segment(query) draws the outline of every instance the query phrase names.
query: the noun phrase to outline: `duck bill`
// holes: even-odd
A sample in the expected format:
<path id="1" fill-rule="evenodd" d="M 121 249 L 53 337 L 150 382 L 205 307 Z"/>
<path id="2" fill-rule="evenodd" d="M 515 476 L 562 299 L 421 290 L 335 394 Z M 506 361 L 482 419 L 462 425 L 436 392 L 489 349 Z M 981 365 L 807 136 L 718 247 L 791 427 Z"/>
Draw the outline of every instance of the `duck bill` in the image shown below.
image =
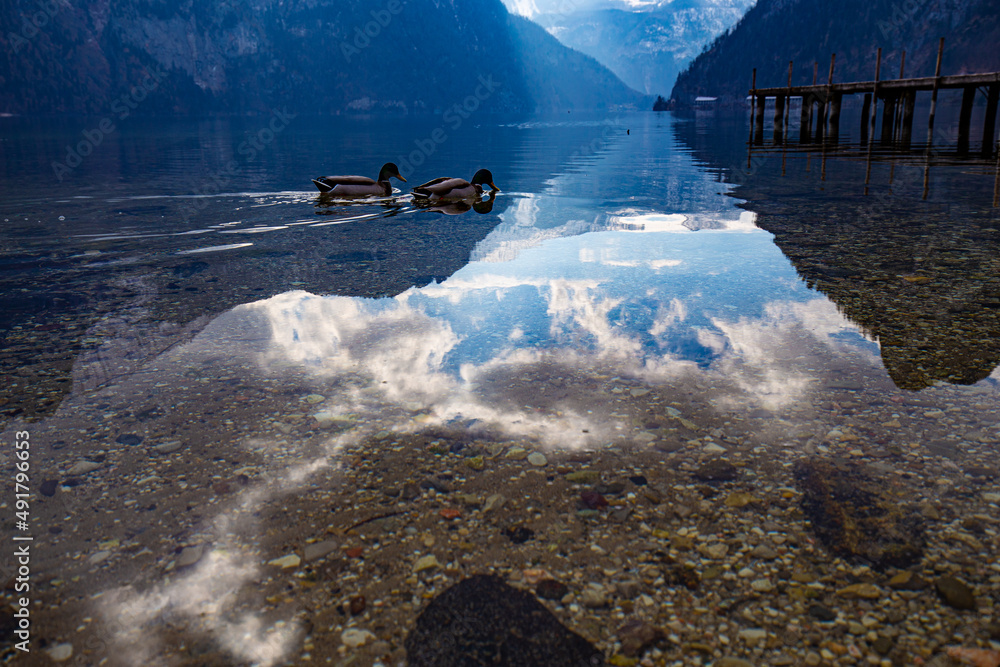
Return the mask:
<path id="1" fill-rule="evenodd" d="M 499 189 L 492 181 L 488 183 L 490 185 L 493 192 L 495 192 L 499 191 Z"/>
<path id="2" fill-rule="evenodd" d="M 396 178 L 403 182 L 407 182 L 405 178 L 401 175 L 397 173 L 396 176 Z"/>

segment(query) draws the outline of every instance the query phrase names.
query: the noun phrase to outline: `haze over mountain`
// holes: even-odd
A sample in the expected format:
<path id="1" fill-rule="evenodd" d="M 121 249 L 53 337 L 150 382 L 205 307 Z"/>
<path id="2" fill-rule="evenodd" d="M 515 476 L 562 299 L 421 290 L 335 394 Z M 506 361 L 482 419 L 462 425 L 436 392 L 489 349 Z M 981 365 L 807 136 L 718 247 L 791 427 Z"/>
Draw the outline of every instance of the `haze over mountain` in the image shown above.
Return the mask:
<path id="1" fill-rule="evenodd" d="M 543 26 L 564 44 L 593 57 L 613 71 L 628 85 L 647 94 L 668 94 L 679 72 L 718 35 L 736 23 L 755 0 L 504 0 L 511 12 L 526 16 Z"/>
<path id="2" fill-rule="evenodd" d="M 870 80 L 874 78 L 876 48 L 883 47 L 882 78 L 897 78 L 904 49 L 906 53 L 905 76 L 933 76 L 939 37 L 946 37 L 942 74 L 1000 71 L 1000 0 L 844 0 L 835 4 L 810 0 L 760 0 L 732 30 L 721 36 L 680 75 L 671 96 L 682 104 L 689 104 L 698 95 L 718 96 L 730 101 L 743 100 L 751 86 L 752 68 L 758 68 L 758 86 L 785 85 L 789 60 L 794 60 L 793 84 L 812 83 L 814 62 L 819 62 L 820 80 L 825 82 L 832 53 L 836 53 L 835 81 Z"/>
<path id="3" fill-rule="evenodd" d="M 566 48 L 531 21 L 510 15 L 499 0 L 387 0 L 211 0 L 195 3 L 181 0 L 16 0 L 0 6 L 0 21 L 5 28 L 0 40 L 0 113 L 123 114 L 268 112 L 286 107 L 292 112 L 401 112 L 446 111 L 456 104 L 489 110 L 522 111 L 602 108 L 646 102 L 595 60 Z"/>

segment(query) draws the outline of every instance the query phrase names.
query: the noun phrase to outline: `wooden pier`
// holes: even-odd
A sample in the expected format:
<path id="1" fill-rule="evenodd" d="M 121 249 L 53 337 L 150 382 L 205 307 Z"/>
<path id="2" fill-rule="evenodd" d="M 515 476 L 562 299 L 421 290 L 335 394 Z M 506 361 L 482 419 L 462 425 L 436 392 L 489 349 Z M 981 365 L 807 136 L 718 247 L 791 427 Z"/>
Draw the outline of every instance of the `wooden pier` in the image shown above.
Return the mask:
<path id="1" fill-rule="evenodd" d="M 803 143 L 827 137 L 834 140 L 838 137 L 842 102 L 845 95 L 863 95 L 860 133 L 862 144 L 874 139 L 879 100 L 883 105 L 881 141 L 885 143 L 898 142 L 903 149 L 908 149 L 912 139 L 914 113 L 917 93 L 924 90 L 932 93 L 928 130 L 928 148 L 933 142 L 938 90 L 961 89 L 963 93 L 957 136 L 958 152 L 969 152 L 971 118 L 977 93 L 981 88 L 986 98 L 986 107 L 981 153 L 989 157 L 996 146 L 994 140 L 1000 91 L 1000 72 L 941 76 L 941 63 L 944 41 L 942 37 L 939 45 L 936 72 L 934 77 L 904 78 L 905 51 L 899 79 L 881 80 L 881 48 L 877 52 L 874 80 L 834 84 L 835 54 L 831 57 L 828 79 L 824 85 L 816 82 L 818 66 L 814 68 L 813 85 L 791 86 L 793 62 L 789 63 L 788 85 L 782 87 L 756 88 L 756 68 L 750 93 L 753 106 L 753 121 L 751 129 L 751 143 L 763 143 L 766 100 L 774 97 L 774 138 L 780 141 L 787 123 L 791 98 L 802 98 L 800 117 L 800 136 Z"/>

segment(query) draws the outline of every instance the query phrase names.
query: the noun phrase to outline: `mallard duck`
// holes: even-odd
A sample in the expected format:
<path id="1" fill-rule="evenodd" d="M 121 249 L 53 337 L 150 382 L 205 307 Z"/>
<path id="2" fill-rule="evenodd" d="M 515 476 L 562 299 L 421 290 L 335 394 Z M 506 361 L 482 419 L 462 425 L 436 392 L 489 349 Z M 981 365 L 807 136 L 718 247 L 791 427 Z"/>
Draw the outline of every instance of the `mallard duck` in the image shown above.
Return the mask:
<path id="1" fill-rule="evenodd" d="M 321 177 L 311 180 L 322 194 L 338 196 L 367 196 L 371 195 L 384 196 L 391 196 L 392 188 L 389 179 L 396 178 L 403 182 L 407 180 L 400 175 L 398 167 L 393 163 L 386 163 L 380 170 L 377 181 L 364 176 L 331 176 Z"/>
<path id="2" fill-rule="evenodd" d="M 471 182 L 459 178 L 443 177 L 435 179 L 412 189 L 412 193 L 415 197 L 427 199 L 431 201 L 468 199 L 476 197 L 483 193 L 483 184 L 488 184 L 494 193 L 499 190 L 493 182 L 493 175 L 488 169 L 480 169 L 473 177 Z"/>

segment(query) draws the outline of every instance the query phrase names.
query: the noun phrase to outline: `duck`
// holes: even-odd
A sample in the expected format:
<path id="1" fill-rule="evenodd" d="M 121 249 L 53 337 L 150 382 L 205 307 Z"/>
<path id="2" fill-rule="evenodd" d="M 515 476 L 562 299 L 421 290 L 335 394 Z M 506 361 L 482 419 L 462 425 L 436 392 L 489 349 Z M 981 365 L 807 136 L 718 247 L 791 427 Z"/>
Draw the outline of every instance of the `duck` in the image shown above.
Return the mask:
<path id="1" fill-rule="evenodd" d="M 312 179 L 321 194 L 328 195 L 353 197 L 374 195 L 379 196 L 391 196 L 392 188 L 389 179 L 394 178 L 406 183 L 405 178 L 400 174 L 397 166 L 391 162 L 383 165 L 376 180 L 362 176 L 329 176 Z"/>
<path id="2" fill-rule="evenodd" d="M 413 197 L 434 201 L 470 199 L 483 195 L 483 184 L 488 184 L 494 193 L 500 190 L 493 182 L 493 174 L 487 169 L 479 169 L 470 182 L 460 178 L 442 177 L 412 188 Z"/>

